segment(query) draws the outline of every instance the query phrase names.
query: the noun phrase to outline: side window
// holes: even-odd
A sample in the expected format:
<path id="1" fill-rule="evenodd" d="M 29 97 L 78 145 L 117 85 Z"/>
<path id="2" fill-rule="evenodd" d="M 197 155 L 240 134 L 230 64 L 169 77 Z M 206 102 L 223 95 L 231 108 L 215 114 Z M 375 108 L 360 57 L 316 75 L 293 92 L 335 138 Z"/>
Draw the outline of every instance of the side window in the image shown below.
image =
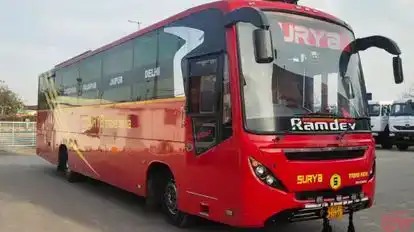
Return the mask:
<path id="1" fill-rule="evenodd" d="M 190 78 L 190 100 L 189 105 L 190 109 L 190 113 L 195 114 L 196 116 L 192 117 L 193 129 L 193 135 L 194 137 L 196 154 L 200 154 L 206 151 L 210 148 L 217 144 L 216 138 L 217 128 L 217 121 L 214 116 L 202 117 L 198 117 L 197 118 L 197 114 L 201 115 L 209 113 L 214 113 L 215 109 L 214 108 L 216 104 L 213 103 L 215 98 L 215 93 L 214 88 L 216 80 L 216 76 L 210 75 L 206 76 L 198 76 Z"/>
<path id="2" fill-rule="evenodd" d="M 181 38 L 175 35 L 168 33 L 164 32 L 164 30 L 160 28 L 158 35 L 158 60 L 159 74 L 156 87 L 155 97 L 159 99 L 162 98 L 169 98 L 174 97 L 174 78 L 181 78 L 183 77 L 174 76 L 174 59 L 175 55 L 179 49 L 183 46 L 184 42 Z"/>
<path id="3" fill-rule="evenodd" d="M 102 96 L 102 103 L 106 103 L 125 102 L 130 101 L 131 93 L 131 86 L 125 85 L 123 86 L 106 89 L 103 93 Z"/>
<path id="4" fill-rule="evenodd" d="M 125 43 L 127 44 L 118 45 L 120 46 L 111 49 L 106 53 L 103 56 L 103 75 L 106 76 L 111 76 L 121 74 L 123 73 L 131 70 L 133 66 L 132 64 L 133 60 L 133 55 L 132 44 L 130 43 Z"/>
<path id="5" fill-rule="evenodd" d="M 157 47 L 158 39 L 157 32 L 151 32 L 138 38 L 133 41 L 134 62 L 133 75 L 133 80 L 132 99 L 137 101 L 143 100 L 154 99 L 154 86 L 155 88 L 154 77 L 160 76 L 160 70 L 157 64 Z"/>
<path id="6" fill-rule="evenodd" d="M 82 80 L 82 82 L 87 83 L 91 81 L 92 80 L 100 79 L 101 77 L 102 71 L 101 73 L 102 67 L 102 60 L 101 60 L 99 55 L 95 55 L 93 56 L 88 58 L 83 61 L 82 62 L 79 66 L 79 75 Z"/>
<path id="7" fill-rule="evenodd" d="M 46 78 L 48 78 L 44 75 L 40 75 L 39 77 L 38 98 L 38 109 L 40 110 L 49 109 L 48 104 L 49 98 L 48 100 L 47 85 Z"/>
<path id="8" fill-rule="evenodd" d="M 101 103 L 108 103 L 125 102 L 131 100 L 131 87 L 133 63 L 133 45 L 131 41 L 127 43 L 114 48 L 103 54 L 103 74 L 101 84 Z"/>
<path id="9" fill-rule="evenodd" d="M 190 91 L 191 95 L 190 102 L 190 113 L 199 113 L 201 114 L 206 113 L 214 113 L 215 111 L 216 103 L 215 105 L 216 97 L 215 85 L 216 83 L 216 75 L 208 75 L 206 76 L 199 76 L 190 78 Z"/>
<path id="10" fill-rule="evenodd" d="M 226 55 L 224 60 L 223 81 L 223 101 L 222 105 L 223 109 L 223 139 L 226 139 L 232 136 L 232 119 L 230 91 L 230 82 L 229 77 L 228 62 L 228 58 Z"/>
<path id="11" fill-rule="evenodd" d="M 139 69 L 144 68 L 143 70 L 145 70 L 145 68 L 157 66 L 156 65 L 157 53 L 157 43 L 158 41 L 157 36 L 157 32 L 151 32 L 147 34 L 137 38 L 134 42 L 134 68 L 138 68 Z"/>
<path id="12" fill-rule="evenodd" d="M 86 99 L 99 99 L 99 84 L 101 80 L 102 72 L 102 61 L 99 55 L 95 55 L 84 60 L 79 66 L 79 75 L 81 82 L 82 87 L 82 92 L 79 98 L 79 104 L 83 105 L 92 104 L 96 104 L 100 102 L 87 100 Z"/>
<path id="13" fill-rule="evenodd" d="M 78 82 L 77 80 L 79 77 L 78 67 L 77 64 L 73 64 L 69 66 L 64 68 L 59 72 L 61 72 L 62 82 L 62 86 L 63 90 L 62 91 L 64 96 L 77 96 L 78 94 Z"/>

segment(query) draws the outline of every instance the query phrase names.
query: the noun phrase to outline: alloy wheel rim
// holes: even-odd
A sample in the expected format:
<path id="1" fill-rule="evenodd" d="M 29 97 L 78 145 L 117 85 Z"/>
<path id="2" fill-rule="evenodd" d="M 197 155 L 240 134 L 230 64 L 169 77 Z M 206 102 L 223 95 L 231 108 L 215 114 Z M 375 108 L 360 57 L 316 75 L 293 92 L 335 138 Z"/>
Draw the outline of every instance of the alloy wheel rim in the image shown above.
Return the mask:
<path id="1" fill-rule="evenodd" d="M 178 213 L 177 204 L 177 193 L 175 184 L 171 183 L 170 183 L 166 186 L 166 190 L 164 196 L 165 203 L 168 210 L 172 215 L 176 215 Z"/>

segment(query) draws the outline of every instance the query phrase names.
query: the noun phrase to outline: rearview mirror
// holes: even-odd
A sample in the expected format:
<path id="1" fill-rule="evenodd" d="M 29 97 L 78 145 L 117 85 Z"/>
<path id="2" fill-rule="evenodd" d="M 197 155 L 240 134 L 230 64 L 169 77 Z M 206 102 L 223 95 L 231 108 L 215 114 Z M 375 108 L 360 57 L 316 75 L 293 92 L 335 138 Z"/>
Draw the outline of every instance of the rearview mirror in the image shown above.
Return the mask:
<path id="1" fill-rule="evenodd" d="M 257 63 L 269 63 L 273 62 L 274 58 L 274 54 L 272 40 L 271 34 L 270 30 L 264 29 L 257 29 L 253 31 L 254 48 L 255 58 L 255 59 Z"/>
<path id="2" fill-rule="evenodd" d="M 393 70 L 395 83 L 398 84 L 402 83 L 404 79 L 403 74 L 402 61 L 400 57 L 398 55 L 397 57 L 393 57 Z"/>
<path id="3" fill-rule="evenodd" d="M 352 54 L 358 53 L 358 52 L 367 50 L 368 48 L 375 47 L 382 49 L 393 55 L 397 56 L 393 58 L 393 68 L 395 83 L 399 84 L 403 82 L 403 72 L 401 58 L 398 56 L 402 53 L 400 49 L 396 42 L 388 38 L 381 36 L 371 36 L 368 37 L 357 39 L 353 41 L 349 44 L 346 47 L 343 51 L 340 58 L 340 73 L 342 77 L 346 74 L 348 63 Z"/>
<path id="4" fill-rule="evenodd" d="M 372 100 L 372 93 L 366 93 L 366 96 L 368 101 Z"/>

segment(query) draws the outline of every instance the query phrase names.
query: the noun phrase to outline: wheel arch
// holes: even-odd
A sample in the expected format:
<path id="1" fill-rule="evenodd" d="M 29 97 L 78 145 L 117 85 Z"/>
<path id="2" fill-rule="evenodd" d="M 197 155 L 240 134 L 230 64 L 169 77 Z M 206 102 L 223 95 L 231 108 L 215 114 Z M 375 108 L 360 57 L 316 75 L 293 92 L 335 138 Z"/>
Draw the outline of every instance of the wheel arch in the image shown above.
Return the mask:
<path id="1" fill-rule="evenodd" d="M 154 198 L 155 196 L 155 199 L 150 199 L 151 201 L 155 201 L 155 203 L 159 204 L 159 195 L 162 190 L 163 189 L 159 189 L 162 188 L 164 184 L 168 179 L 169 175 L 176 181 L 176 177 L 172 169 L 169 165 L 164 162 L 156 160 L 150 163 L 147 169 L 145 177 L 145 196 L 148 198 Z"/>

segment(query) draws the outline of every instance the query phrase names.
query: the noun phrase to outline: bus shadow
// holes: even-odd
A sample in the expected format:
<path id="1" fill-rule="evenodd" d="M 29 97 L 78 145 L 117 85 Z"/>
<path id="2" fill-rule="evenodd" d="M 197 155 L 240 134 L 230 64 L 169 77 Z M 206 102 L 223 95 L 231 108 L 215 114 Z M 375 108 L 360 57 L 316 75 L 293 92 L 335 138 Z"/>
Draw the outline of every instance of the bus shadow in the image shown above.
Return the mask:
<path id="1" fill-rule="evenodd" d="M 46 208 L 54 214 L 61 218 L 68 218 L 78 224 L 88 227 L 105 231 L 121 231 L 125 232 L 134 231 L 157 231 L 161 230 L 168 231 L 192 231 L 196 232 L 209 231 L 240 231 L 239 229 L 200 219 L 197 225 L 189 229 L 179 229 L 167 223 L 162 214 L 158 211 L 150 211 L 145 208 L 145 199 L 96 180 L 88 179 L 87 181 L 78 183 L 69 183 L 63 177 L 56 174 L 55 168 L 51 165 L 39 162 L 37 157 L 30 156 L 23 159 L 34 159 L 34 166 L 31 161 L 25 161 L 26 164 L 3 165 L 0 169 L 0 193 L 10 195 L 16 202 L 29 202 L 42 208 Z M 287 226 L 268 229 L 243 229 L 242 231 L 278 231 L 283 232 L 306 231 L 320 231 L 322 225 L 321 221 L 292 224 Z M 340 228 L 334 231 L 345 231 Z"/>

